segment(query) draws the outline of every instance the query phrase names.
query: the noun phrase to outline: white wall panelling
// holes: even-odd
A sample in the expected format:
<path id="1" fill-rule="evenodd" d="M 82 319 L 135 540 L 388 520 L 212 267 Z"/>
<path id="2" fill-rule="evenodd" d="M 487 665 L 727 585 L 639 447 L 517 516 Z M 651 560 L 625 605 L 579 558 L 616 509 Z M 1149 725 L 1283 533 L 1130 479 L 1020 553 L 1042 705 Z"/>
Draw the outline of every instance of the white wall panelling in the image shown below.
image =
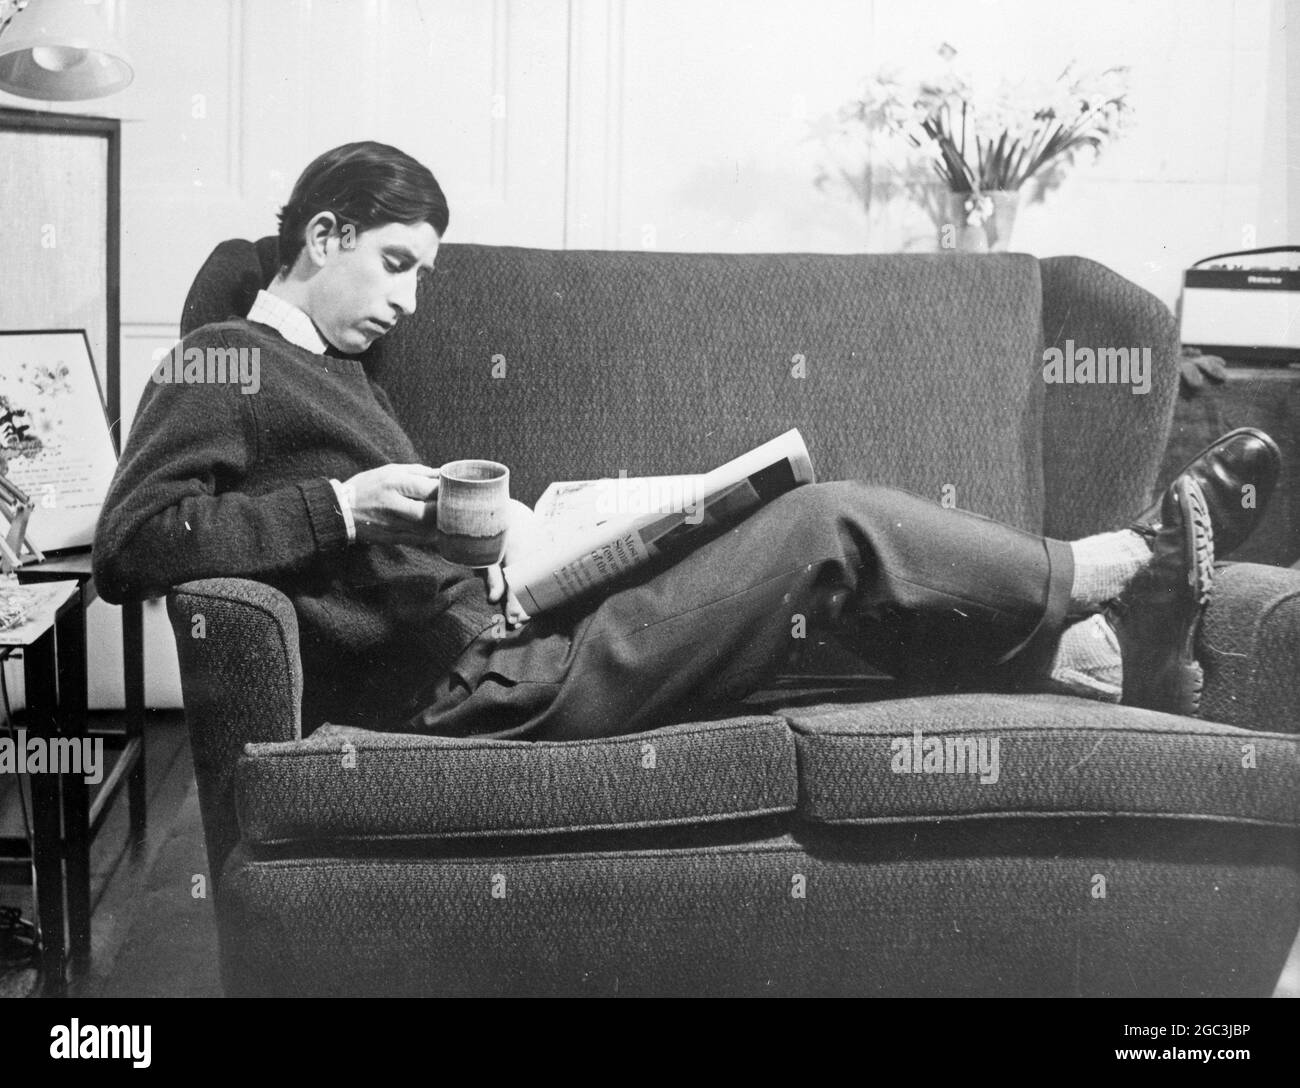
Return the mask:
<path id="1" fill-rule="evenodd" d="M 566 143 L 567 147 L 564 245 L 569 248 L 613 248 L 618 239 L 622 177 L 621 142 L 623 123 L 625 44 L 625 0 L 574 0 L 569 6 L 568 69 Z"/>

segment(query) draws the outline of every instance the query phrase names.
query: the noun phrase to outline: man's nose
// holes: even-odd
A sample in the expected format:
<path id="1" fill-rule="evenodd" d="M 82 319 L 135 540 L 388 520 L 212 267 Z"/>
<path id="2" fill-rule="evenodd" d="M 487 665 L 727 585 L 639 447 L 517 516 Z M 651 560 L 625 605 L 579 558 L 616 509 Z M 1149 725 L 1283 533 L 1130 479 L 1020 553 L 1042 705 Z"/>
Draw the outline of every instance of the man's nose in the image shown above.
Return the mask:
<path id="1" fill-rule="evenodd" d="M 417 305 L 417 279 L 413 276 L 408 277 L 402 277 L 390 298 L 390 302 L 398 311 L 400 316 L 408 316 L 416 311 Z"/>

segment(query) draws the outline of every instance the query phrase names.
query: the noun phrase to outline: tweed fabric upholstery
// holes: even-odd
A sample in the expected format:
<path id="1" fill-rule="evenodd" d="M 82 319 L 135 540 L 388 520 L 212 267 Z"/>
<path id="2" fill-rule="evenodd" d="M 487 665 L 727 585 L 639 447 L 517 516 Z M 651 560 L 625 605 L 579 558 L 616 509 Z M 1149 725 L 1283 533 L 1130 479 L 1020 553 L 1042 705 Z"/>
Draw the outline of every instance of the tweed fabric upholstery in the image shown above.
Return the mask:
<path id="1" fill-rule="evenodd" d="M 237 761 L 246 743 L 262 740 L 293 741 L 301 736 L 302 675 L 299 651 L 297 618 L 287 597 L 272 587 L 251 580 L 222 578 L 190 582 L 169 593 L 167 604 L 178 654 L 186 721 L 190 737 L 211 875 L 216 879 L 226 855 L 240 837 L 234 805 L 234 780 Z"/>
<path id="2" fill-rule="evenodd" d="M 1205 680 L 1200 716 L 1248 728 L 1300 734 L 1300 575 L 1294 570 L 1248 563 L 1230 563 L 1217 566 L 1212 595 L 1198 634 L 1197 656 L 1204 666 Z"/>
<path id="3" fill-rule="evenodd" d="M 1151 388 L 1148 394 L 1134 394 L 1130 386 L 1111 384 L 1047 384 L 1043 427 L 1045 508 L 1043 534 L 1067 540 L 1123 526 L 1148 505 L 1171 425 L 1179 384 L 1179 346 L 1175 321 L 1167 307 L 1150 293 L 1099 263 L 1073 256 L 1041 260 L 1044 344 L 1065 349 L 1067 339 L 1082 348 L 1151 348 Z"/>
<path id="4" fill-rule="evenodd" d="M 240 239 L 230 240 L 220 243 L 197 273 L 184 302 L 179 331 L 183 337 L 204 325 L 246 316 L 260 290 L 270 283 L 276 272 L 277 241 L 270 235 L 254 243 Z"/>
<path id="5" fill-rule="evenodd" d="M 994 819 L 955 825 L 904 824 L 844 832 L 807 828 L 792 836 L 727 845 L 532 855 L 503 853 L 417 859 L 386 856 L 258 859 L 241 846 L 232 857 L 217 905 L 223 932 L 239 935 L 225 961 L 224 985 L 230 995 L 682 995 L 1071 996 L 1268 995 L 1300 921 L 1300 881 L 1294 832 L 1250 826 L 1165 822 Z M 1098 874 L 1107 880 L 1105 899 L 1094 896 Z"/>
<path id="6" fill-rule="evenodd" d="M 1036 531 L 1041 524 L 1041 379 L 1038 368 L 1041 292 L 1035 259 L 1021 255 L 990 258 L 551 251 L 447 244 L 419 300 L 418 314 L 373 348 L 375 372 L 412 439 L 434 465 L 459 456 L 488 457 L 512 465 L 512 494 L 531 504 L 551 480 L 703 471 L 793 426 L 800 427 L 822 480 L 859 478 L 891 484 L 939 501 L 950 483 L 961 507 Z M 494 358 L 506 369 L 493 378 Z M 418 358 L 424 366 L 391 363 Z"/>
<path id="7" fill-rule="evenodd" d="M 1268 994 L 1300 920 L 1297 841 L 1279 782 L 1294 782 L 1294 751 L 1280 732 L 1296 656 L 1288 589 L 1222 572 L 1201 639 L 1225 650 L 1207 674 L 1206 708 L 1234 724 L 1251 724 L 1227 711 L 1250 705 L 1261 755 L 1256 785 L 1242 783 L 1219 750 L 1242 733 L 1057 699 L 1050 750 L 1044 720 L 1020 725 L 1066 793 L 1047 799 L 1022 780 L 1004 807 L 1036 804 L 1024 818 L 991 808 L 987 795 L 921 799 L 912 818 L 865 827 L 816 822 L 833 800 L 854 820 L 883 803 L 842 769 L 873 737 L 796 735 L 803 814 L 715 821 L 636 831 L 647 811 L 686 813 L 686 798 L 632 796 L 598 753 L 590 782 L 539 765 L 524 772 L 539 797 L 573 790 L 537 816 L 600 841 L 567 848 L 560 833 L 404 837 L 396 826 L 474 826 L 499 798 L 416 791 L 379 819 L 385 841 L 364 841 L 361 801 L 293 776 L 320 754 L 310 738 L 272 765 L 246 759 L 248 840 L 236 846 L 235 768 L 250 741 L 288 752 L 300 734 L 296 622 L 287 600 L 238 582 L 180 587 L 170 602 L 201 789 L 228 993 L 489 993 Z M 1152 297 L 1100 266 L 1074 258 L 567 253 L 446 245 L 416 314 L 367 357 L 428 462 L 483 455 L 511 463 L 514 495 L 530 502 L 551 479 L 706 468 L 793 424 L 803 428 L 822 479 L 860 474 L 938 499 L 951 482 L 960 506 L 1065 538 L 1118 524 L 1146 503 L 1172 410 L 1175 375 L 1171 317 Z M 223 243 L 194 282 L 181 331 L 243 311 L 274 272 L 274 239 Z M 1040 366 L 1045 342 L 1153 347 L 1153 393 L 1043 385 Z M 410 737 L 375 737 L 385 767 L 435 766 L 446 780 L 453 754 L 409 751 Z M 1201 806 L 1203 819 L 1163 819 L 1157 804 L 1128 819 L 1106 815 L 1142 783 L 1172 812 Z M 262 831 L 296 831 L 295 820 L 339 837 L 285 842 Z M 970 722 L 994 722 L 997 696 L 970 696 Z M 718 775 L 721 794 L 741 795 L 723 767 L 693 768 L 686 781 Z M 859 723 L 906 707 L 898 702 L 843 711 Z M 573 820 L 604 812 L 629 821 L 597 831 Z M 527 797 L 497 809 L 520 826 Z M 1097 873 L 1111 881 L 1107 900 L 1088 894 Z M 207 641 L 191 638 L 197 612 L 208 616 Z M 1014 761 L 1004 759 L 1004 790 L 1015 784 Z M 1176 780 L 1168 789 L 1156 780 L 1167 761 Z M 792 877 L 804 876 L 809 894 L 793 896 Z"/>
<path id="8" fill-rule="evenodd" d="M 862 476 L 930 495 L 951 482 L 960 506 L 1065 540 L 1118 525 L 1148 503 L 1177 395 L 1177 335 L 1173 317 L 1156 297 L 1096 262 L 1076 257 L 834 256 L 585 253 L 449 244 L 441 248 L 437 273 L 419 296 L 426 315 L 382 340 L 369 355 L 416 444 L 434 463 L 460 456 L 495 456 L 512 464 L 514 494 L 531 503 L 551 479 L 698 470 L 746 448 L 762 431 L 802 426 L 823 479 Z M 200 270 L 184 306 L 181 333 L 244 311 L 275 272 L 275 238 L 223 241 Z M 1041 348 L 1069 341 L 1086 347 L 1151 347 L 1152 390 L 1143 396 L 1121 386 L 1041 385 Z M 1024 319 L 1027 307 L 1039 313 L 1043 332 L 1027 350 L 1011 330 L 980 328 Z M 520 444 L 534 418 L 549 423 L 542 437 L 583 435 L 581 461 L 568 443 Z M 1029 485 L 1020 507 L 997 494 L 1000 483 Z M 446 400 L 488 406 L 491 412 L 449 413 Z M 1006 443 L 1020 432 L 1019 451 L 986 448 L 998 433 Z M 973 416 L 977 425 L 953 438 L 952 421 Z M 916 299 L 936 299 L 936 312 L 920 319 Z M 789 378 L 795 357 L 804 358 L 808 378 Z M 408 350 L 437 366 L 405 367 Z M 806 283 L 808 262 L 817 268 L 817 282 Z M 505 362 L 505 378 L 492 378 L 497 361 Z M 925 468 L 918 448 L 938 457 Z M 982 428 L 981 448 L 968 448 Z"/>
<path id="9" fill-rule="evenodd" d="M 1113 815 L 1241 821 L 1300 828 L 1300 741 L 1295 736 L 1246 730 L 1128 707 L 1100 708 L 1084 699 L 1054 695 L 947 695 L 813 709 L 787 715 L 797 735 L 800 785 L 799 816 L 828 824 L 866 824 L 897 820 L 982 819 L 997 814 Z M 991 740 L 998 740 L 997 774 L 986 781 L 971 771 L 916 773 L 911 757 L 915 730 L 945 746 L 949 739 L 983 741 L 991 755 Z M 899 744 L 906 744 L 908 764 L 894 764 Z"/>
<path id="10" fill-rule="evenodd" d="M 721 721 L 678 725 L 643 734 L 570 742 L 511 742 L 388 734 L 326 725 L 302 743 L 249 744 L 237 770 L 237 806 L 243 839 L 253 844 L 305 839 L 445 838 L 519 835 L 695 824 L 793 811 L 797 792 L 793 738 L 781 718 L 752 716 Z"/>
<path id="11" fill-rule="evenodd" d="M 963 507 L 1065 540 L 1119 525 L 1149 502 L 1177 396 L 1177 334 L 1173 316 L 1154 296 L 1099 263 L 1078 257 L 833 256 L 580 253 L 450 244 L 441 248 L 437 273 L 419 296 L 427 316 L 398 329 L 368 354 L 414 440 L 434 464 L 459 456 L 495 456 L 513 465 L 513 492 L 530 503 L 553 478 L 698 470 L 749 446 L 761 430 L 803 426 L 823 479 L 861 475 L 929 495 L 951 482 Z M 184 305 L 181 333 L 244 312 L 275 271 L 275 238 L 223 241 L 200 269 Z M 1144 396 L 1120 386 L 1050 385 L 1041 390 L 1041 348 L 1067 342 L 1090 347 L 1151 347 L 1152 390 Z M 997 335 L 976 326 L 1014 320 L 1036 306 L 1043 328 L 1019 376 Z M 969 420 L 973 410 L 978 428 L 1023 437 L 1008 466 L 1006 450 L 968 449 L 970 434 L 939 446 L 951 420 L 932 418 L 937 413 Z M 822 282 L 772 300 L 773 282 L 812 261 Z M 528 445 L 513 458 L 528 421 L 547 421 L 546 435 L 583 436 L 583 443 Z M 1017 512 L 994 496 L 1007 471 L 1034 489 Z M 493 412 L 448 413 L 447 396 L 457 404 L 486 404 Z M 547 365 L 562 369 L 561 388 L 541 387 Z M 971 275 L 1002 281 L 1008 290 L 987 292 L 985 283 L 960 282 Z M 438 359 L 438 366 L 404 366 L 409 340 L 418 359 Z M 917 450 L 943 451 L 934 468 L 921 468 Z M 800 354 L 810 377 L 783 380 Z M 937 313 L 920 318 L 916 299 L 936 299 Z M 846 331 L 865 319 L 870 326 L 861 345 Z M 948 338 L 929 339 L 923 325 L 947 328 Z M 832 411 L 811 423 L 803 415 L 830 403 Z M 710 259 L 717 275 L 696 289 Z M 497 358 L 505 363 L 505 378 L 491 378 Z M 830 335 L 815 324 L 819 318 L 837 326 Z M 539 274 L 530 296 L 517 289 Z M 971 390 L 961 374 L 986 380 Z M 851 412 L 837 423 L 840 398 Z M 882 354 L 887 376 L 870 364 Z M 679 312 L 699 320 L 679 326 Z"/>

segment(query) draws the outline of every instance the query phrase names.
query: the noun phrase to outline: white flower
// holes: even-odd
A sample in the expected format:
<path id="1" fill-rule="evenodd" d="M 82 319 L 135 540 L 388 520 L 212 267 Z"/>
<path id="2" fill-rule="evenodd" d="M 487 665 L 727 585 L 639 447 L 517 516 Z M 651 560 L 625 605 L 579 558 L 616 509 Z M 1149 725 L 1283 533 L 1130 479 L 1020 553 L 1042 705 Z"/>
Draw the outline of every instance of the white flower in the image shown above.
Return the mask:
<path id="1" fill-rule="evenodd" d="M 981 227 L 988 218 L 993 214 L 994 206 L 992 198 L 984 194 L 970 194 L 964 201 L 964 206 L 966 225 L 973 227 Z"/>

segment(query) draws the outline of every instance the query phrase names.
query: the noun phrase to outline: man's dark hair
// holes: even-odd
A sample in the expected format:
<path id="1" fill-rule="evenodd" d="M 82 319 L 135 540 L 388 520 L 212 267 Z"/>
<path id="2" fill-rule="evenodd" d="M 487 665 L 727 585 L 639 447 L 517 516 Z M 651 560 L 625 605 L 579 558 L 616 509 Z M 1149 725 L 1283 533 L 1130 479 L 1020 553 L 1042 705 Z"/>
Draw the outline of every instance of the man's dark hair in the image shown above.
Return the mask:
<path id="1" fill-rule="evenodd" d="M 411 225 L 430 222 L 441 239 L 449 223 L 449 210 L 443 191 L 429 169 L 399 149 L 372 140 L 346 144 L 323 153 L 304 169 L 279 215 L 278 262 L 282 270 L 292 266 L 304 245 L 304 228 L 321 211 L 332 211 L 341 226 L 352 224 L 358 232 L 395 222 Z"/>

